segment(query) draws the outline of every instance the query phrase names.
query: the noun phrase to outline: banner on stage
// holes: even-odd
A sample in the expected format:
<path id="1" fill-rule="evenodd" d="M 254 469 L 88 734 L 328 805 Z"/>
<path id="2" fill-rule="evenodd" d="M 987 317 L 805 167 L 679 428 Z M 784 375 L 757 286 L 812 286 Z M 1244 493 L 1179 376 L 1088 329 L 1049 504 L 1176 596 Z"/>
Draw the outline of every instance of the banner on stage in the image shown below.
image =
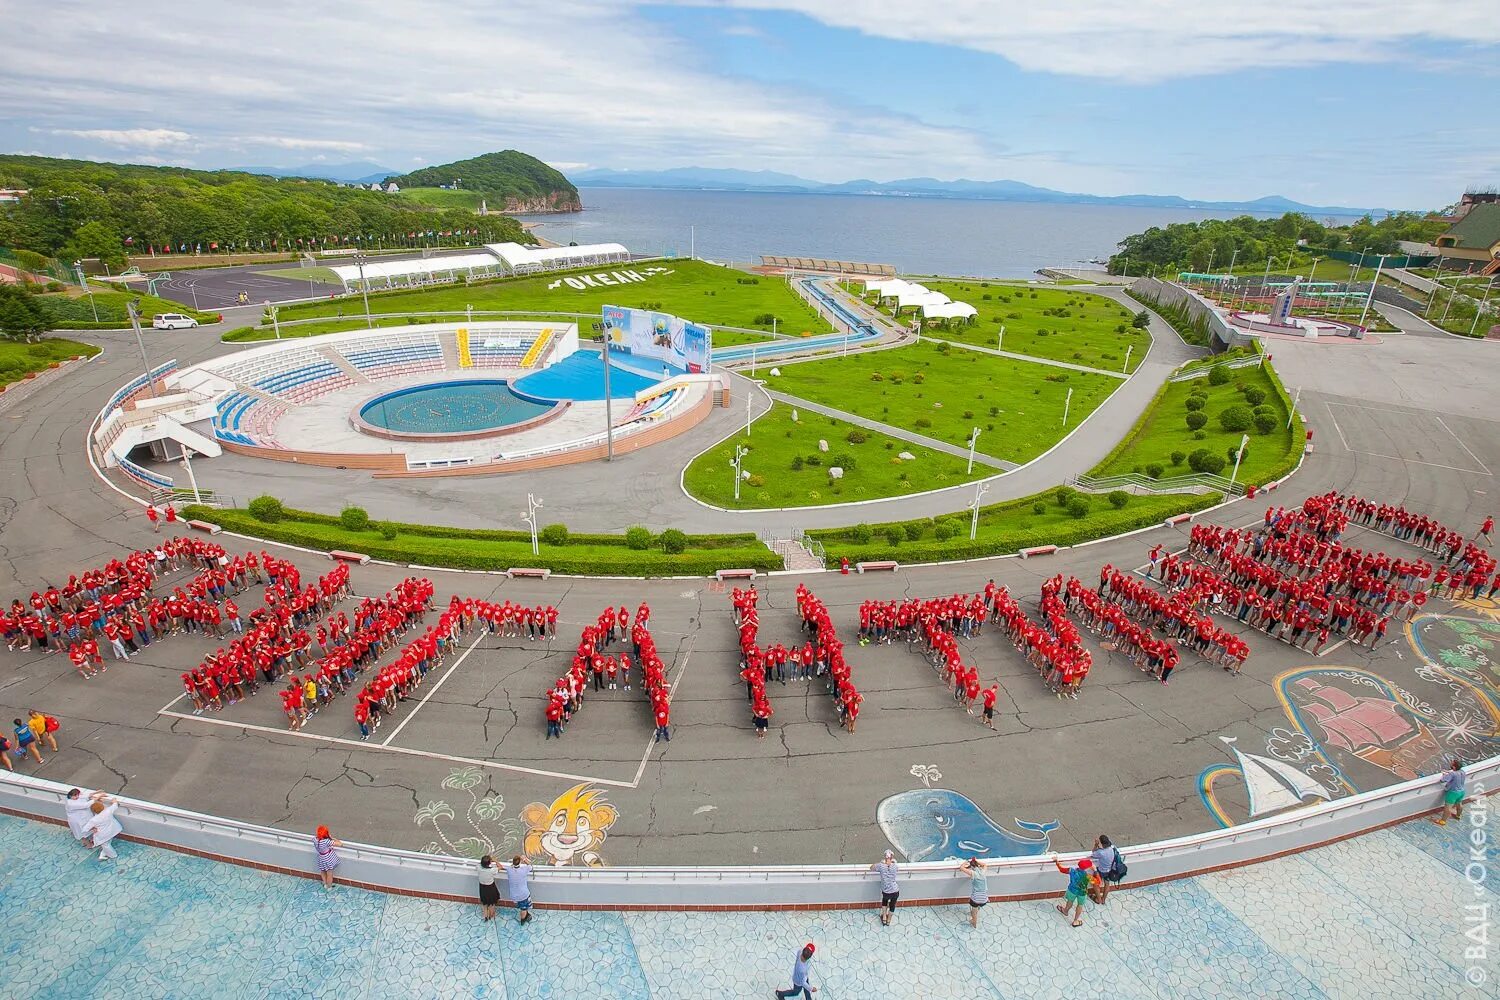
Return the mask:
<path id="1" fill-rule="evenodd" d="M 601 311 L 606 341 L 611 351 L 647 360 L 659 361 L 693 374 L 705 373 L 709 366 L 711 334 L 707 328 L 668 314 L 632 308 L 605 305 Z"/>

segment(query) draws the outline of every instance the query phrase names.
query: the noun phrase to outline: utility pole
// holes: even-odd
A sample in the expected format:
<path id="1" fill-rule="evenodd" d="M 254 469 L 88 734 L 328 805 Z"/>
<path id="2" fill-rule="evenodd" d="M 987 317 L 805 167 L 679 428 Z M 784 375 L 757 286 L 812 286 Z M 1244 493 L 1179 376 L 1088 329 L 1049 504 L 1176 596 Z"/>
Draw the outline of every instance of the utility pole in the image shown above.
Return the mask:
<path id="1" fill-rule="evenodd" d="M 977 524 L 982 498 L 989 489 L 989 483 L 982 482 L 976 485 L 976 492 L 971 505 L 972 511 L 970 541 L 975 541 L 977 534 Z"/>
<path id="2" fill-rule="evenodd" d="M 365 274 L 365 267 L 366 255 L 362 252 L 356 252 L 355 259 L 360 275 L 360 282 L 367 324 L 367 328 L 373 328 L 368 298 L 368 286 Z"/>
<path id="3" fill-rule="evenodd" d="M 126 302 L 127 311 L 138 345 L 143 365 L 143 371 L 146 383 L 153 396 L 157 395 L 151 373 L 151 367 L 147 355 L 141 331 L 137 300 L 131 299 Z"/>

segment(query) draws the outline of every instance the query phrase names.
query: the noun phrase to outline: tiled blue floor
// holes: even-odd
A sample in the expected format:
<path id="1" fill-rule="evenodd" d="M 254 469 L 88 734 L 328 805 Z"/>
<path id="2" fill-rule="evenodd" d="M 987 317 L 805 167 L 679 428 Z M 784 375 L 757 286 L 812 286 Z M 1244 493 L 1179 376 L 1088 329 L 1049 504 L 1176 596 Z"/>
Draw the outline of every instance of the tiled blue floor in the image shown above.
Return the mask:
<path id="1" fill-rule="evenodd" d="M 1491 984 L 1468 985 L 1465 974 L 1500 975 L 1500 943 L 1481 961 L 1467 955 L 1470 905 L 1500 913 L 1493 887 L 1473 866 L 1468 822 L 1441 828 L 1423 821 L 1249 868 L 1113 895 L 1107 907 L 1089 907 L 1084 928 L 1072 929 L 1046 901 L 988 906 L 977 932 L 966 925 L 966 907 L 903 908 L 893 928 L 880 928 L 873 912 L 674 914 L 540 912 L 531 926 L 519 927 L 508 910 L 491 925 L 478 920 L 478 909 L 321 885 L 124 843 L 119 862 L 101 865 L 57 828 L 0 815 L 0 898 L 10 931 L 0 946 L 0 982 L 10 998 L 271 997 L 675 998 L 765 996 L 788 981 L 794 950 L 806 939 L 819 944 L 813 974 L 823 1000 L 896 996 L 975 998 L 1379 998 L 1500 996 Z"/>

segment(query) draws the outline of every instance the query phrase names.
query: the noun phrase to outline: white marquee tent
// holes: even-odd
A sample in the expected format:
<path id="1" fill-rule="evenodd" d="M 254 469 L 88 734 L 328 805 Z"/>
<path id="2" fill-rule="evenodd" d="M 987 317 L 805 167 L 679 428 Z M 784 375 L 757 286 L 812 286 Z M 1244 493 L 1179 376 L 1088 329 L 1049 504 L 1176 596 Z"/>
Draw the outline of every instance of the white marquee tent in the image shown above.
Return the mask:
<path id="1" fill-rule="evenodd" d="M 362 278 L 370 288 L 420 284 L 435 280 L 455 281 L 464 276 L 475 277 L 493 277 L 500 273 L 499 262 L 494 255 L 487 253 L 472 253 L 392 261 L 370 260 L 361 265 L 337 265 L 330 268 L 343 284 L 346 291 L 357 288 Z"/>
<path id="2" fill-rule="evenodd" d="M 622 244 L 610 243 L 544 248 L 525 246 L 515 243 L 486 244 L 486 249 L 495 256 L 509 273 L 518 274 L 630 261 L 630 253 Z"/>

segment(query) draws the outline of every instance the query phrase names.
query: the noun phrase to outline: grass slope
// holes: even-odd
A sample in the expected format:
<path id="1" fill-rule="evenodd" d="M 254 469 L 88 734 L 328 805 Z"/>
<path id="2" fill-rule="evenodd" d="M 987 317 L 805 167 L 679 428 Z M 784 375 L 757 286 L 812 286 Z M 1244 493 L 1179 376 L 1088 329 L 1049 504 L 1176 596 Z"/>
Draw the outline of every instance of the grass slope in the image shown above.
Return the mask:
<path id="1" fill-rule="evenodd" d="M 94 289 L 91 304 L 89 295 L 61 292 L 38 295 L 33 299 L 43 310 L 53 327 L 61 329 L 127 328 L 129 324 L 126 303 L 131 299 L 138 300 L 143 325 L 149 327 L 154 316 L 163 313 L 179 313 L 194 317 L 203 324 L 217 322 L 217 313 L 197 311 L 182 304 L 150 295 L 122 291 Z M 97 306 L 98 321 L 94 320 Z"/>
<path id="2" fill-rule="evenodd" d="M 683 482 L 690 496 L 726 508 L 794 507 L 857 501 L 902 495 L 949 486 L 992 474 L 994 470 L 977 462 L 973 476 L 967 473 L 965 460 L 802 409 L 793 423 L 791 405 L 779 403 L 753 423 L 750 438 L 740 433 L 697 457 L 686 469 Z M 732 461 L 736 446 L 749 446 L 742 470 L 752 473 L 750 481 L 742 481 L 740 501 L 734 500 Z M 844 468 L 843 479 L 833 481 L 827 472 L 832 465 Z M 823 454 L 817 446 L 821 439 L 827 442 L 830 450 Z M 898 456 L 905 451 L 915 458 L 904 462 Z"/>
<path id="3" fill-rule="evenodd" d="M 461 311 L 470 304 L 474 309 L 598 313 L 604 304 L 657 309 L 698 322 L 770 330 L 773 324 L 765 316 L 775 315 L 780 333 L 829 332 L 829 326 L 781 279 L 752 275 L 700 261 L 676 260 L 644 265 L 616 265 L 587 272 L 666 266 L 671 273 L 651 275 L 643 282 L 607 287 L 571 288 L 565 283 L 549 287 L 572 272 L 555 272 L 540 276 L 418 290 L 371 293 L 371 312 Z M 362 312 L 357 296 L 350 299 L 301 304 L 280 310 L 283 320 Z"/>
<path id="4" fill-rule="evenodd" d="M 1226 452 L 1238 446 L 1243 432 L 1249 434 L 1250 442 L 1240 470 L 1238 482 L 1258 485 L 1279 477 L 1294 463 L 1303 438 L 1300 419 L 1287 428 L 1288 402 L 1268 366 L 1232 369 L 1230 382 L 1215 387 L 1206 377 L 1166 385 L 1116 452 L 1092 471 L 1091 476 L 1110 476 L 1134 473 L 1145 474 L 1148 466 L 1156 464 L 1163 466 L 1163 477 L 1192 474 L 1186 460 L 1174 466 L 1171 456 L 1175 451 L 1187 456 L 1200 447 L 1229 460 L 1221 475 L 1229 476 L 1233 465 Z M 1246 432 L 1223 431 L 1218 419 L 1220 413 L 1231 405 L 1247 405 L 1241 388 L 1255 388 L 1265 393 L 1264 405 L 1270 406 L 1277 417 L 1277 426 L 1270 434 L 1258 434 L 1253 427 Z M 1207 394 L 1203 410 L 1209 421 L 1197 432 L 1186 425 L 1186 399 L 1197 390 Z"/>
<path id="5" fill-rule="evenodd" d="M 409 188 L 403 187 L 396 197 L 431 207 L 447 209 L 458 208 L 477 211 L 484 196 L 480 192 L 469 190 L 446 190 L 439 187 L 417 187 Z"/>
<path id="6" fill-rule="evenodd" d="M 314 281 L 331 285 L 341 286 L 341 282 L 330 267 L 322 266 L 312 267 L 284 267 L 263 269 L 254 273 L 291 280 L 302 281 Z"/>
<path id="7" fill-rule="evenodd" d="M 923 342 L 907 347 L 784 366 L 779 377 L 768 376 L 767 387 L 955 444 L 966 445 L 973 427 L 981 428 L 979 451 L 1009 461 L 1025 462 L 1042 454 L 1068 431 L 1061 425 L 1067 389 L 1073 389 L 1068 428 L 1076 426 L 1122 384 L 1121 380 Z"/>
<path id="8" fill-rule="evenodd" d="M 978 309 L 976 323 L 923 328 L 927 336 L 994 348 L 1001 324 L 1005 327 L 1002 350 L 1114 371 L 1123 370 L 1127 348 L 1131 348 L 1129 370 L 1133 371 L 1143 359 L 1149 344 L 1148 332 L 1131 327 L 1132 313 L 1115 302 L 1101 296 L 1078 291 L 1010 285 L 981 281 L 928 281 L 925 286 Z"/>
<path id="9" fill-rule="evenodd" d="M 6 385 L 24 378 L 28 373 L 42 371 L 51 364 L 77 355 L 92 357 L 100 352 L 100 348 L 70 340 L 58 338 L 48 338 L 32 344 L 0 339 L 0 385 Z"/>

